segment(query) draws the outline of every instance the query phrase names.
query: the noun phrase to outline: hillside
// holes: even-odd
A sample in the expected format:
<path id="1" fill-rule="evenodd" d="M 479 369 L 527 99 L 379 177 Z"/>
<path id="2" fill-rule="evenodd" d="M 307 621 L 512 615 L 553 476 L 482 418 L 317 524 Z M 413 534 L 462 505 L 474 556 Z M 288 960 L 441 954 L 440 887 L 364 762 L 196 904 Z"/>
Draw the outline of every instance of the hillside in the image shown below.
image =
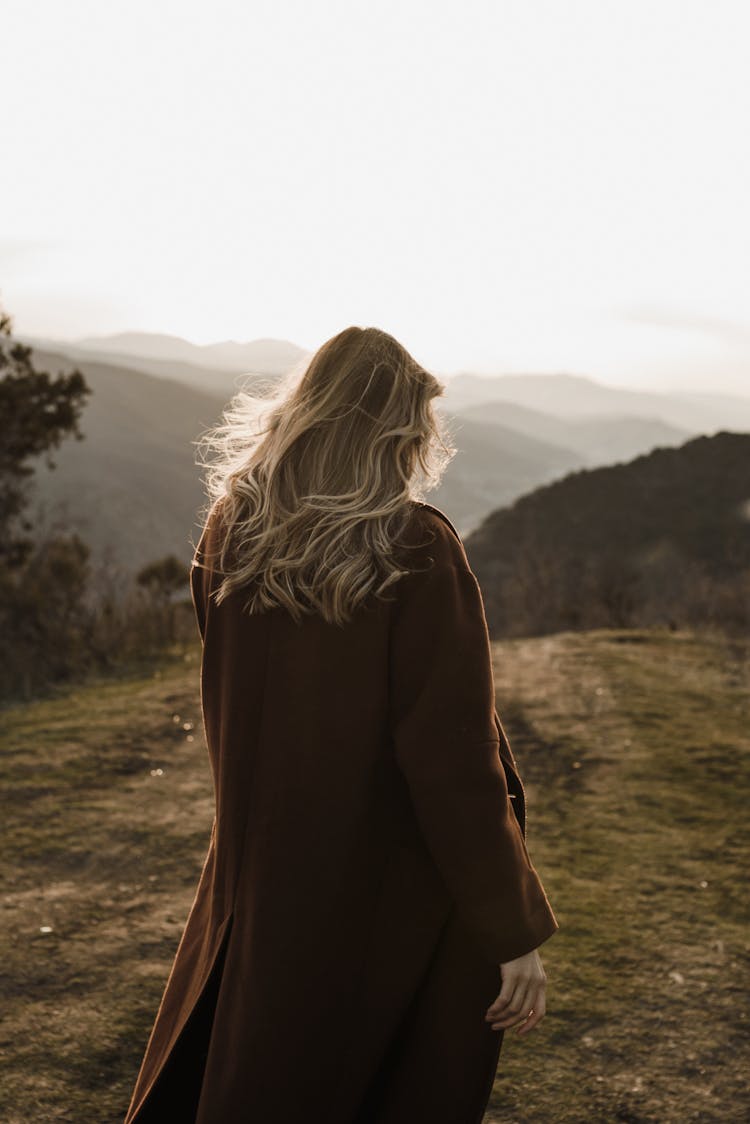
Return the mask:
<path id="1" fill-rule="evenodd" d="M 656 447 L 681 444 L 692 435 L 688 430 L 670 425 L 654 417 L 609 413 L 586 415 L 578 417 L 558 416 L 508 401 L 490 400 L 466 407 L 457 414 L 458 418 L 511 428 L 515 431 L 575 452 L 585 464 L 592 467 L 633 458 Z"/>
<path id="2" fill-rule="evenodd" d="M 739 1061 L 748 1034 L 740 1013 L 748 987 L 745 813 L 749 794 L 750 708 L 747 647 L 685 633 L 603 632 L 506 641 L 493 646 L 498 707 L 525 780 L 528 799 L 528 845 L 562 927 L 542 952 L 547 979 L 547 1015 L 528 1039 L 506 1030 L 487 1124 L 611 1124 L 616 1121 L 643 1124 L 741 1124 L 750 1114 L 748 1080 Z M 55 698 L 3 712 L 4 921 L 0 949 L 6 999 L 2 1033 L 5 1124 L 83 1121 L 120 1124 L 205 855 L 213 811 L 211 782 L 201 727 L 197 648 L 190 647 L 150 676 L 92 682 Z"/>
<path id="3" fill-rule="evenodd" d="M 194 442 L 206 426 L 218 421 L 226 400 L 177 382 L 93 361 L 77 364 L 93 389 L 80 421 L 84 441 L 66 441 L 54 455 L 57 469 L 48 472 L 40 458 L 33 501 L 43 505 L 45 524 L 62 521 L 65 527 L 74 527 L 100 558 L 108 547 L 119 565 L 129 570 L 172 552 L 187 563 L 192 556 L 191 533 L 197 542 L 198 514 L 203 498 Z M 63 356 L 34 351 L 34 361 L 37 368 L 58 371 L 72 365 Z"/>
<path id="4" fill-rule="evenodd" d="M 554 631 L 562 627 L 589 627 L 599 622 L 598 612 L 622 612 L 623 619 L 612 623 L 628 623 L 627 613 L 648 605 L 649 612 L 663 613 L 660 623 L 669 623 L 671 611 L 683 600 L 700 598 L 700 582 L 727 583 L 740 580 L 750 567 L 750 434 L 722 432 L 714 436 L 694 438 L 678 448 L 659 448 L 628 463 L 590 470 L 580 470 L 518 499 L 513 505 L 492 513 L 465 541 L 467 552 L 482 587 L 491 630 L 496 634 L 519 631 Z"/>

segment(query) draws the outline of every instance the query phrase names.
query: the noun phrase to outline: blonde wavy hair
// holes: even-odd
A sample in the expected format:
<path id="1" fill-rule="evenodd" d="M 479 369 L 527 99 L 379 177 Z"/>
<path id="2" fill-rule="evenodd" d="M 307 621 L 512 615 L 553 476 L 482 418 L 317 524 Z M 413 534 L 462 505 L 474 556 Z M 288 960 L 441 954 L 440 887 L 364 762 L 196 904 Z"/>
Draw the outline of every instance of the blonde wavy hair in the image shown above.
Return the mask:
<path id="1" fill-rule="evenodd" d="M 374 327 L 349 327 L 325 342 L 309 359 L 279 381 L 239 390 L 223 412 L 222 420 L 200 437 L 209 513 L 219 513 L 223 531 L 212 567 L 224 576 L 214 595 L 217 604 L 236 590 L 250 590 L 242 610 L 251 613 L 281 605 L 299 622 L 304 613 L 320 613 L 329 622 L 343 625 L 370 595 L 380 596 L 407 571 L 398 563 L 398 549 L 414 503 L 438 483 L 455 452 L 444 418 L 433 408 L 433 399 L 444 393 L 445 385 L 422 367 L 394 337 Z"/>

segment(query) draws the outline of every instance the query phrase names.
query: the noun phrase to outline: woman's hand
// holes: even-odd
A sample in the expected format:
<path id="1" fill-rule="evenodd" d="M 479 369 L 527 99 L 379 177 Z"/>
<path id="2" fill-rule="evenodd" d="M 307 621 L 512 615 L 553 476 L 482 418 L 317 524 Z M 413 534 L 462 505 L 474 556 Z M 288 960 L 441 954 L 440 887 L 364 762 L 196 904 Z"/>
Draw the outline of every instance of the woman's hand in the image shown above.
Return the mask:
<path id="1" fill-rule="evenodd" d="M 545 994 L 546 976 L 538 950 L 534 950 L 522 956 L 500 965 L 502 982 L 501 990 L 497 998 L 488 1008 L 486 1019 L 493 1030 L 505 1029 L 517 1023 L 522 1023 L 516 1033 L 522 1036 L 538 1024 L 545 1014 Z"/>

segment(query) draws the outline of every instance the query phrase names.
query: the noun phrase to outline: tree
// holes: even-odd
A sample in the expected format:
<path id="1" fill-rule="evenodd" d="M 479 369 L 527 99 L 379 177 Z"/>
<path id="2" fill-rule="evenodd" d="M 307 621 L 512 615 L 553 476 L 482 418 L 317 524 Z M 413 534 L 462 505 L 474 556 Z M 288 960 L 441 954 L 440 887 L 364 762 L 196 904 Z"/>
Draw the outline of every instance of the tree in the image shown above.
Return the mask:
<path id="1" fill-rule="evenodd" d="M 36 544 L 28 534 L 34 527 L 25 516 L 34 469 L 33 459 L 44 453 L 48 469 L 56 468 L 50 454 L 68 435 L 83 439 L 78 425 L 85 398 L 91 391 L 79 370 L 53 377 L 33 366 L 31 348 L 12 340 L 12 319 L 0 308 L 0 532 L 0 695 L 6 696 L 20 690 L 28 698 L 35 685 L 65 677 L 81 660 L 81 616 L 88 569 L 89 548 L 76 535 L 55 537 Z"/>
<path id="2" fill-rule="evenodd" d="M 83 440 L 79 425 L 81 412 L 91 389 L 78 369 L 52 377 L 49 373 L 35 369 L 32 360 L 32 348 L 12 340 L 12 319 L 0 307 L 0 416 L 3 420 L 0 429 L 0 565 L 13 569 L 22 566 L 32 547 L 31 539 L 23 533 L 32 530 L 32 525 L 23 515 L 29 501 L 28 489 L 34 472 L 33 459 L 44 453 L 48 469 L 56 468 L 50 453 L 68 436 Z"/>

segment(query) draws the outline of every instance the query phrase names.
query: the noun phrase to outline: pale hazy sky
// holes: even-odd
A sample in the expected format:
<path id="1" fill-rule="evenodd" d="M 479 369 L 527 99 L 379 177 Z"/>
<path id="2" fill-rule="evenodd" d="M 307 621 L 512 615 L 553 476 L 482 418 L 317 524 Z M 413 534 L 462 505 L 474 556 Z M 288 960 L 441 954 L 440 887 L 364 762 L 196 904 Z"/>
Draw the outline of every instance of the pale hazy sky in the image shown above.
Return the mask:
<path id="1" fill-rule="evenodd" d="M 65 338 L 123 330 L 174 332 L 198 343 L 275 335 L 312 350 L 347 324 L 377 325 L 398 336 L 420 361 L 438 371 L 569 371 L 624 385 L 750 391 L 750 85 L 748 0 L 321 0 L 94 0 L 4 0 L 0 59 L 4 170 L 0 182 L 0 298 L 19 332 Z"/>

